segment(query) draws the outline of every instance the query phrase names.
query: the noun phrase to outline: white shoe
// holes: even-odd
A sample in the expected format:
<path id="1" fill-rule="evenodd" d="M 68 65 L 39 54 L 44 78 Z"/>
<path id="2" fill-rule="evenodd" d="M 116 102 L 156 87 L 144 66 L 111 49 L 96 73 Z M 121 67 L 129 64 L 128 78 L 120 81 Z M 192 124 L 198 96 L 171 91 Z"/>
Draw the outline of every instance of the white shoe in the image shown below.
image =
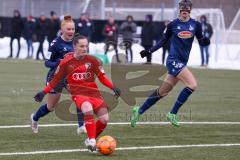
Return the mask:
<path id="1" fill-rule="evenodd" d="M 85 144 L 86 146 L 89 151 L 90 152 L 95 153 L 96 151 L 96 139 L 89 139 L 88 137 L 85 141 Z"/>
<path id="2" fill-rule="evenodd" d="M 38 134 L 38 122 L 33 120 L 34 113 L 32 113 L 31 116 L 31 126 L 32 132 L 36 134 L 37 132 Z"/>
<path id="3" fill-rule="evenodd" d="M 88 133 L 87 132 L 86 127 L 85 129 L 85 125 L 82 126 L 77 128 L 77 134 L 80 135 Z"/>

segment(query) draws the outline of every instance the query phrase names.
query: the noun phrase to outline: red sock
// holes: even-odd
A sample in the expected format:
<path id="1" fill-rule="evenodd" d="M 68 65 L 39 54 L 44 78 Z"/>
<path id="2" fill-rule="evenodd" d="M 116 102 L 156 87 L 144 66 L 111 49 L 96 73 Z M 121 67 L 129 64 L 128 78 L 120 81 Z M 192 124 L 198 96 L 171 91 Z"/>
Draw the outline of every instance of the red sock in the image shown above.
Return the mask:
<path id="1" fill-rule="evenodd" d="M 92 115 L 84 115 L 84 121 L 87 132 L 88 138 L 91 139 L 93 138 L 94 140 L 96 137 L 96 125 L 94 121 L 94 116 Z"/>
<path id="2" fill-rule="evenodd" d="M 96 123 L 96 137 L 97 137 L 103 132 L 107 125 L 108 124 L 103 124 L 99 119 Z"/>

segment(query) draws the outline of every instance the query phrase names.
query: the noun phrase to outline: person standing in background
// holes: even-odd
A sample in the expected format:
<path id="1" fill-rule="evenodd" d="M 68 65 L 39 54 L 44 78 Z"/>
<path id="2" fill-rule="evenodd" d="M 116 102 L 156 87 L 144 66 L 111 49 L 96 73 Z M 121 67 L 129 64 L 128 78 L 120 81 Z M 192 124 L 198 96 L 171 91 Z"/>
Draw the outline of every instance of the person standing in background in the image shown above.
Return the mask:
<path id="1" fill-rule="evenodd" d="M 13 40 L 16 39 L 17 39 L 18 45 L 18 49 L 16 58 L 18 58 L 20 53 L 21 46 L 20 42 L 20 38 L 24 28 L 23 19 L 22 21 L 21 15 L 19 11 L 20 10 L 14 10 L 14 13 L 13 11 L 14 16 L 11 21 L 11 29 L 10 38 L 11 36 L 10 43 L 10 54 L 8 58 L 12 58 L 13 56 Z"/>
<path id="2" fill-rule="evenodd" d="M 43 48 L 43 44 L 45 39 L 47 35 L 48 29 L 48 25 L 46 19 L 47 18 L 43 15 L 41 15 L 38 22 L 37 23 L 36 30 L 37 34 L 37 38 L 40 44 L 39 43 L 39 47 L 37 51 L 36 60 L 39 60 L 39 54 L 41 53 L 44 61 L 46 59 L 44 53 Z"/>
<path id="3" fill-rule="evenodd" d="M 60 27 L 60 21 L 58 17 L 54 11 L 51 11 L 50 13 L 51 17 L 49 22 L 48 25 L 48 34 L 47 38 L 49 45 L 50 45 L 52 41 L 56 38 L 58 31 L 59 33 Z"/>
<path id="4" fill-rule="evenodd" d="M 132 42 L 133 44 L 133 33 L 137 32 L 136 31 L 136 23 L 135 25 L 134 20 L 132 16 L 130 15 L 128 15 L 125 22 L 122 23 L 120 27 L 120 31 L 121 31 L 123 38 L 123 43 L 125 47 L 126 57 L 127 62 L 128 62 L 132 63 L 133 61 Z M 129 61 L 128 54 L 130 51 L 130 59 Z"/>
<path id="5" fill-rule="evenodd" d="M 76 33 L 78 33 L 83 36 L 87 37 L 90 42 L 91 40 L 91 36 L 93 32 L 94 28 L 93 26 L 93 22 L 91 21 L 89 17 L 86 13 L 82 13 L 80 16 L 80 19 L 76 21 Z"/>
<path id="6" fill-rule="evenodd" d="M 29 15 L 26 20 L 24 24 L 24 29 L 23 36 L 27 43 L 27 58 L 32 58 L 33 56 L 34 49 L 33 46 L 33 38 L 35 33 L 36 25 L 36 20 L 31 16 L 33 15 Z"/>
<path id="7" fill-rule="evenodd" d="M 141 36 L 141 44 L 144 48 L 145 50 L 149 50 L 153 45 L 154 37 L 155 39 L 154 34 L 153 29 L 154 31 L 154 26 L 152 20 L 152 15 L 146 15 L 144 24 L 142 29 Z M 150 54 L 146 56 L 147 60 L 146 64 L 151 64 L 152 56 L 152 54 Z"/>
<path id="8" fill-rule="evenodd" d="M 208 23 L 207 22 L 207 17 L 204 15 L 203 14 L 200 18 L 200 20 L 202 28 L 203 35 L 208 38 L 211 39 L 212 35 L 213 35 L 213 31 L 212 26 Z M 209 44 L 208 46 L 204 46 L 198 45 L 200 46 L 201 56 L 201 66 L 206 66 L 207 68 L 209 61 Z"/>
<path id="9" fill-rule="evenodd" d="M 104 27 L 103 32 L 104 37 L 105 35 L 105 56 L 109 50 L 110 45 L 112 45 L 114 48 L 116 55 L 117 62 L 120 63 L 120 60 L 119 59 L 117 46 L 118 42 L 118 27 L 116 23 L 115 22 L 113 17 L 109 17 L 109 19 L 107 23 Z"/>

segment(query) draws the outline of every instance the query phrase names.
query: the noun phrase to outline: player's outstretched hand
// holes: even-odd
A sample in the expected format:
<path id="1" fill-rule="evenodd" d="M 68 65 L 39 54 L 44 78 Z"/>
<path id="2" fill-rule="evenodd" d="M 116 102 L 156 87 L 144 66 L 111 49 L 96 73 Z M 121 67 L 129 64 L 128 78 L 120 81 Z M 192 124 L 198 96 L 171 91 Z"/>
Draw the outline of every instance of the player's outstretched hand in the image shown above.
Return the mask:
<path id="1" fill-rule="evenodd" d="M 140 53 L 141 57 L 143 58 L 150 54 L 150 52 L 146 50 L 142 50 Z"/>
<path id="2" fill-rule="evenodd" d="M 114 95 L 117 99 L 121 94 L 121 90 L 119 88 L 115 87 L 113 89 Z"/>
<path id="3" fill-rule="evenodd" d="M 37 102 L 41 102 L 46 94 L 44 91 L 42 91 L 38 92 L 34 97 L 34 100 Z"/>

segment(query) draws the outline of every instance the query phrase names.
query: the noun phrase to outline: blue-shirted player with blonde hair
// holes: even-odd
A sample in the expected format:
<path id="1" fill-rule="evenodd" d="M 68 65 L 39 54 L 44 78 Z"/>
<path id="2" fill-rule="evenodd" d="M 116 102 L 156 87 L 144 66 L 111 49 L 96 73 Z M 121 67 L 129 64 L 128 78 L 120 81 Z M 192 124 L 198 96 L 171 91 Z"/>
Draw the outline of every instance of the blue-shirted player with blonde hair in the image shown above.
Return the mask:
<path id="1" fill-rule="evenodd" d="M 146 101 L 139 107 L 133 107 L 133 114 L 131 117 L 131 126 L 135 127 L 136 123 L 141 115 L 158 101 L 169 93 L 176 84 L 180 81 L 186 86 L 180 93 L 171 111 L 167 115 L 167 119 L 175 126 L 179 126 L 179 122 L 177 116 L 178 111 L 181 106 L 185 103 L 190 95 L 196 90 L 197 86 L 197 82 L 195 78 L 189 69 L 188 70 L 187 64 L 192 46 L 193 40 L 196 35 L 200 45 L 205 46 L 210 45 L 210 40 L 202 35 L 202 31 L 201 24 L 197 21 L 191 18 L 190 15 L 192 8 L 192 2 L 189 0 L 181 0 L 179 3 L 179 17 L 171 22 L 170 22 L 164 35 L 155 46 L 154 46 L 149 50 L 144 50 L 140 52 L 142 58 L 147 56 L 149 54 L 154 52 L 160 48 L 161 48 L 169 39 L 171 43 L 170 48 L 170 52 L 167 59 L 166 66 L 168 73 L 162 85 L 148 97 Z"/>
<path id="2" fill-rule="evenodd" d="M 73 45 L 72 43 L 75 32 L 75 25 L 73 20 L 71 16 L 70 15 L 66 15 L 61 23 L 61 35 L 55 38 L 51 43 L 48 50 L 51 54 L 50 59 L 45 61 L 45 66 L 49 69 L 46 80 L 47 85 L 51 80 L 52 79 L 59 64 L 61 59 L 63 59 L 65 55 L 66 54 L 73 51 Z M 47 104 L 41 105 L 35 114 L 34 112 L 31 116 L 31 126 L 33 133 L 38 133 L 38 123 L 39 119 L 45 116 L 50 112 L 54 111 L 55 108 L 60 99 L 63 87 L 67 88 L 63 79 L 48 95 Z M 85 133 L 87 132 L 83 123 L 82 113 L 77 108 L 78 116 L 78 127 L 77 132 L 78 134 Z"/>

